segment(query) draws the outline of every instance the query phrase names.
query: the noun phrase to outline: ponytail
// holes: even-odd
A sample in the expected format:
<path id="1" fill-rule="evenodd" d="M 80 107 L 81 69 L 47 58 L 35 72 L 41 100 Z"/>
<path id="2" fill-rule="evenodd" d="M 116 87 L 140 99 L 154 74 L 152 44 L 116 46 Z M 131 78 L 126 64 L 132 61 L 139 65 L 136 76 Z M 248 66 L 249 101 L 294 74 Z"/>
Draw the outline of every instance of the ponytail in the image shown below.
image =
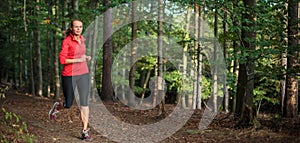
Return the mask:
<path id="1" fill-rule="evenodd" d="M 65 37 L 69 36 L 72 32 L 71 28 L 68 28 L 65 33 Z"/>

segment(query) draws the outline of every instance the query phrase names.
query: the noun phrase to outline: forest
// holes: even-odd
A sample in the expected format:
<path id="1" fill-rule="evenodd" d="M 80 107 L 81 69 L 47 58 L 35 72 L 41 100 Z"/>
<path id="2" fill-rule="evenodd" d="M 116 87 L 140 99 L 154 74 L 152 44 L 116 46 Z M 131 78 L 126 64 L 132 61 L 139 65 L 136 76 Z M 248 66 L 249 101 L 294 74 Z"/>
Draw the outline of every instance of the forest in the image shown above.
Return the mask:
<path id="1" fill-rule="evenodd" d="M 83 34 L 88 53 L 93 59 L 88 63 L 90 74 L 90 107 L 94 116 L 91 120 L 91 126 L 96 142 L 282 142 L 300 142 L 299 93 L 300 62 L 299 41 L 299 0 L 231 0 L 227 1 L 187 0 L 80 0 L 1 0 L 0 11 L 0 62 L 0 74 L 1 78 L 0 91 L 0 99 L 2 107 L 0 117 L 0 125 L 8 129 L 1 128 L 0 142 L 79 142 L 73 133 L 56 136 L 55 132 L 61 128 L 76 128 L 75 124 L 80 124 L 78 119 L 69 118 L 79 111 L 76 107 L 56 121 L 60 125 L 50 126 L 56 122 L 51 121 L 45 116 L 55 100 L 64 99 L 61 83 L 61 71 L 63 67 L 59 62 L 59 53 L 61 49 L 61 43 L 72 20 L 79 19 L 83 22 Z M 114 119 L 109 117 L 104 121 L 98 120 L 112 115 L 119 120 L 110 127 L 98 124 L 107 124 Z M 140 130 L 136 129 L 133 125 L 148 125 Z M 109 128 L 107 132 L 98 128 Z M 154 129 L 158 125 L 162 126 L 158 129 Z M 118 127 L 122 123 L 122 128 Z"/>

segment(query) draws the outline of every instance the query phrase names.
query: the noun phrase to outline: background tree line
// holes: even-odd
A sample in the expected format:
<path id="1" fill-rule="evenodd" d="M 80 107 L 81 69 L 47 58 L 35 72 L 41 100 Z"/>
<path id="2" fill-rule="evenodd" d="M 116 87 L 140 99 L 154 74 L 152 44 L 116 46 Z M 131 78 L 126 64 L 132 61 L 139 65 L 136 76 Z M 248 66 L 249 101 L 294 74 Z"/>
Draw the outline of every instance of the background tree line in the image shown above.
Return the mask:
<path id="1" fill-rule="evenodd" d="M 183 55 L 182 64 L 183 73 L 179 73 L 172 64 L 159 58 L 150 56 L 137 60 L 129 74 L 129 81 L 119 81 L 123 82 L 129 82 L 130 86 L 139 97 L 149 94 L 148 84 L 149 78 L 155 75 L 163 77 L 167 83 L 166 101 L 172 103 L 180 102 L 184 108 L 196 108 L 200 109 L 207 104 L 206 99 L 212 97 L 214 102 L 212 106 L 206 105 L 213 111 L 222 110 L 236 114 L 241 124 L 260 126 L 256 119 L 257 112 L 262 111 L 280 114 L 286 117 L 298 117 L 299 69 L 298 23 L 299 11 L 297 0 L 267 0 L 263 1 L 247 0 L 215 1 L 196 0 L 159 0 L 163 7 L 155 4 L 149 6 L 132 4 L 127 6 L 133 10 L 128 15 L 134 18 L 135 12 L 146 10 L 160 13 L 161 18 L 175 16 L 167 14 L 166 9 L 171 9 L 175 12 L 182 13 L 175 6 L 165 5 L 171 2 L 185 8 L 186 16 L 181 25 L 174 25 L 152 21 L 139 21 L 123 27 L 113 34 L 112 27 L 117 20 L 113 19 L 111 11 L 104 16 L 104 36 L 112 34 L 105 43 L 94 66 L 90 66 L 94 72 L 95 81 L 103 99 L 110 100 L 115 95 L 111 79 L 113 58 L 127 43 L 145 35 L 158 37 L 162 34 L 175 39 L 178 44 L 182 46 L 182 51 L 188 53 L 192 57 L 192 61 L 197 67 L 193 70 L 188 70 L 186 59 Z M 76 18 L 83 20 L 85 27 L 89 25 L 101 14 L 105 11 L 110 11 L 113 7 L 132 1 L 120 0 L 115 1 L 103 0 L 80 1 L 76 0 L 65 1 L 55 0 L 46 1 L 42 0 L 29 1 L 25 0 L 1 0 L 0 13 L 1 27 L 0 39 L 2 44 L 0 59 L 1 81 L 13 83 L 18 88 L 37 96 L 53 97 L 57 98 L 61 96 L 60 89 L 60 71 L 61 67 L 58 62 L 58 54 L 63 34 L 69 25 L 70 20 Z M 217 75 L 217 69 L 207 62 L 207 58 L 201 51 L 201 44 L 194 39 L 201 38 L 202 20 L 207 20 L 222 48 L 226 62 L 226 76 Z M 189 94 L 182 96 L 181 92 L 185 82 L 192 84 L 193 89 L 189 89 Z M 219 96 L 223 98 L 221 109 L 217 104 Z M 191 83 L 185 78 L 189 74 L 192 78 Z M 132 51 L 136 50 L 137 45 L 131 45 Z M 227 83 L 219 83 L 223 77 Z M 193 25 L 194 29 L 190 29 L 188 25 Z M 157 43 L 158 47 L 163 47 L 162 44 Z M 132 61 L 135 53 L 131 53 Z"/>

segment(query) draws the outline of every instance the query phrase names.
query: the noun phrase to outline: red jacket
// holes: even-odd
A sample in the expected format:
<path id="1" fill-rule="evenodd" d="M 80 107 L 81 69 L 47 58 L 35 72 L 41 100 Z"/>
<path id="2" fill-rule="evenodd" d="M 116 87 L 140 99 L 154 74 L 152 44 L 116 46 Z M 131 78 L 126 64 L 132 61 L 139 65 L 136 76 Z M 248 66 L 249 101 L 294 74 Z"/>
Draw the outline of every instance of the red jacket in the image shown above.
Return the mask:
<path id="1" fill-rule="evenodd" d="M 86 61 L 85 62 L 81 62 L 75 63 L 66 64 L 66 59 L 72 59 L 79 58 L 86 53 L 86 48 L 84 43 L 85 39 L 82 37 L 84 36 L 80 36 L 81 44 L 79 44 L 79 42 L 75 40 L 75 37 L 71 34 L 65 38 L 62 43 L 61 52 L 60 50 L 59 56 L 60 64 L 64 65 L 62 72 L 62 75 L 65 76 L 72 76 L 85 74 L 89 72 L 88 69 L 88 67 Z"/>

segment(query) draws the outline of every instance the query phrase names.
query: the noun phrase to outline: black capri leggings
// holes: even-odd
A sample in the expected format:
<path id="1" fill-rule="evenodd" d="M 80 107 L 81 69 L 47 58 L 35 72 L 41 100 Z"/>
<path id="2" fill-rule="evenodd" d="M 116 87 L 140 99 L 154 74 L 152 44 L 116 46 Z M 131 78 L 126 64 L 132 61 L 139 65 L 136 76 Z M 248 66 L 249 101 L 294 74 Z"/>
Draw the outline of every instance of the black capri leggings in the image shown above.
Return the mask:
<path id="1" fill-rule="evenodd" d="M 62 76 L 62 85 L 64 97 L 64 108 L 69 108 L 72 106 L 74 98 L 74 90 L 77 88 L 79 95 L 80 106 L 88 106 L 89 90 L 90 86 L 89 85 L 89 74 L 82 74 L 84 75 L 72 76 Z"/>

